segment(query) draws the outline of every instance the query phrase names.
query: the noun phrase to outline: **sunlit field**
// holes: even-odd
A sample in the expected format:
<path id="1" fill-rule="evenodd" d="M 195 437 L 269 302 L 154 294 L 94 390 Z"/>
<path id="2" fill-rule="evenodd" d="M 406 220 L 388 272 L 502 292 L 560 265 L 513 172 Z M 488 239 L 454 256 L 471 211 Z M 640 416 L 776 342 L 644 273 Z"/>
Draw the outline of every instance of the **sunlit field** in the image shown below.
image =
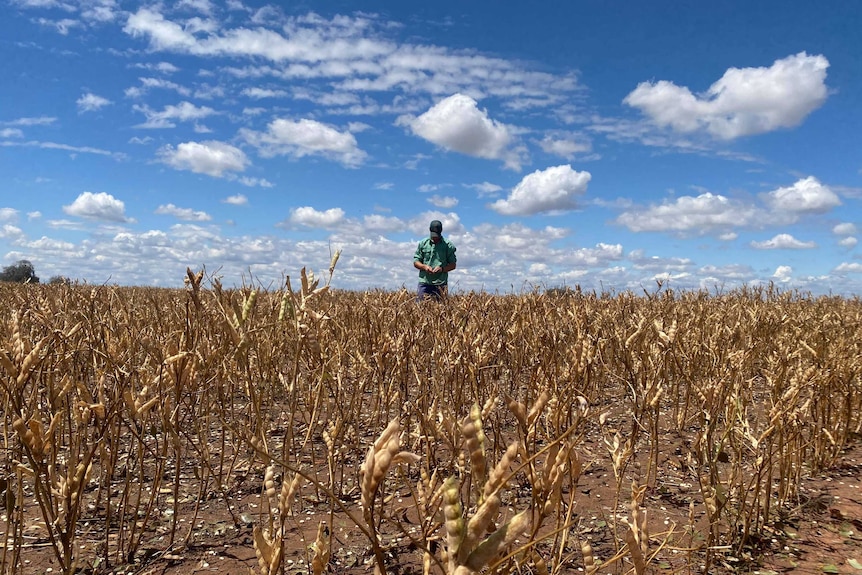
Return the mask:
<path id="1" fill-rule="evenodd" d="M 189 271 L 185 289 L 0 284 L 0 386 L 3 414 L 0 573 L 201 573 L 395 573 L 465 575 L 473 573 L 702 573 L 754 568 L 791 543 L 788 526 L 811 509 L 802 481 L 833 468 L 848 448 L 858 444 L 862 418 L 862 304 L 856 299 L 808 296 L 759 288 L 729 292 L 583 293 L 573 290 L 505 295 L 469 293 L 419 305 L 410 291 L 341 292 L 330 288 L 323 279 L 304 273 L 277 289 L 223 289 L 217 281 Z"/>

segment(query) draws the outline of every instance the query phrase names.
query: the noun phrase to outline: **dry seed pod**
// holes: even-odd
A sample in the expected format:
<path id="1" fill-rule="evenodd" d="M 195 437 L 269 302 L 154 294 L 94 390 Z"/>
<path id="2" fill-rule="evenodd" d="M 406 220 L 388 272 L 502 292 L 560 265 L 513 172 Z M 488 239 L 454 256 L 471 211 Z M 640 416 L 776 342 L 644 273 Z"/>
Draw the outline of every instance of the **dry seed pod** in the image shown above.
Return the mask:
<path id="1" fill-rule="evenodd" d="M 598 569 L 598 565 L 596 563 L 592 548 L 589 543 L 585 541 L 581 545 L 581 549 L 584 560 L 585 571 L 587 575 L 592 575 L 596 573 Z"/>
<path id="2" fill-rule="evenodd" d="M 520 449 L 520 443 L 516 441 L 509 445 L 498 463 L 494 468 L 486 481 L 483 493 L 483 498 L 486 498 L 503 487 L 509 476 L 509 468 L 517 456 Z"/>
<path id="3" fill-rule="evenodd" d="M 634 564 L 636 575 L 644 575 L 646 571 L 646 562 L 640 545 L 637 540 L 637 534 L 634 526 L 630 525 L 626 533 L 626 538 L 627 548 Z"/>
<path id="4" fill-rule="evenodd" d="M 281 517 L 286 517 L 290 511 L 295 495 L 302 482 L 302 476 L 297 472 L 291 482 L 283 481 L 281 490 L 279 494 L 278 507 Z"/>
<path id="5" fill-rule="evenodd" d="M 495 558 L 523 532 L 531 525 L 531 511 L 528 509 L 516 515 L 483 541 L 472 551 L 464 562 L 464 565 L 477 572 Z"/>
<path id="6" fill-rule="evenodd" d="M 526 408 L 523 403 L 519 402 L 513 398 L 506 396 L 507 405 L 510 410 L 519 422 L 524 429 L 527 425 L 527 415 Z"/>
<path id="7" fill-rule="evenodd" d="M 277 572 L 281 562 L 282 554 L 282 547 L 280 541 L 276 541 L 270 537 L 269 531 L 256 526 L 253 531 L 253 540 L 261 575 L 272 575 Z"/>
<path id="8" fill-rule="evenodd" d="M 481 413 L 480 409 L 477 404 L 474 404 L 469 415 L 463 420 L 461 428 L 465 441 L 465 446 L 470 456 L 471 469 L 477 485 L 483 483 L 486 472 L 486 460 L 484 450 L 485 436 L 482 428 Z"/>
<path id="9" fill-rule="evenodd" d="M 275 470 L 274 465 L 269 465 L 266 470 L 264 480 L 264 486 L 265 492 L 267 497 L 272 498 L 275 496 L 275 480 L 274 482 Z"/>
<path id="10" fill-rule="evenodd" d="M 466 559 L 469 552 L 473 550 L 477 541 L 487 533 L 489 527 L 497 516 L 501 502 L 500 497 L 495 493 L 485 499 L 467 523 L 467 527 L 463 542 L 461 546 L 460 552 L 459 562 L 463 563 Z"/>
<path id="11" fill-rule="evenodd" d="M 547 390 L 543 390 L 532 407 L 527 416 L 527 421 L 528 425 L 532 425 L 544 409 L 550 398 L 550 396 Z"/>
<path id="12" fill-rule="evenodd" d="M 496 404 L 496 396 L 491 395 L 486 401 L 482 408 L 481 415 L 482 420 L 487 419 Z"/>
<path id="13" fill-rule="evenodd" d="M 318 528 L 317 537 L 312 546 L 314 553 L 311 561 L 312 575 L 321 575 L 329 562 L 330 556 L 330 531 L 325 521 L 321 521 Z"/>
<path id="14" fill-rule="evenodd" d="M 445 520 L 446 536 L 446 549 L 448 557 L 449 567 L 449 573 L 455 570 L 457 558 L 461 543 L 464 537 L 464 524 L 460 499 L 460 485 L 456 477 L 452 476 L 446 480 L 443 486 L 443 511 Z"/>
<path id="15" fill-rule="evenodd" d="M 418 456 L 405 452 L 398 453 L 400 446 L 400 426 L 397 418 L 392 420 L 380 436 L 369 449 L 365 460 L 360 469 L 360 477 L 361 499 L 363 507 L 366 513 L 370 512 L 373 500 L 379 485 L 393 463 L 418 461 Z"/>

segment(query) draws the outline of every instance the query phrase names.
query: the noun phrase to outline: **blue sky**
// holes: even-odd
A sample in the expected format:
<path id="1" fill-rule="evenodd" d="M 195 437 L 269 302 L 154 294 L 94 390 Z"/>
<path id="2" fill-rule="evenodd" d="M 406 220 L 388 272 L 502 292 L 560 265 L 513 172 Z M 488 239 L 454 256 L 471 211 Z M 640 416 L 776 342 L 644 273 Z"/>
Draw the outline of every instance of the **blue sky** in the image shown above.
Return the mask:
<path id="1" fill-rule="evenodd" d="M 219 276 L 226 286 L 252 281 L 274 288 L 303 268 L 324 272 L 335 249 L 343 251 L 332 285 L 346 289 L 416 289 L 412 253 L 434 218 L 458 248 L 458 269 L 449 275 L 452 289 L 508 292 L 566 285 L 601 290 L 655 290 L 657 280 L 672 288 L 717 290 L 773 282 L 784 290 L 850 295 L 862 292 L 862 259 L 857 243 L 862 192 L 862 10 L 857 2 L 544 2 L 529 5 L 488 1 L 256 3 L 236 0 L 136 3 L 111 0 L 0 0 L 0 266 L 30 259 L 43 281 L 56 274 L 100 284 L 181 286 L 187 266 Z"/>

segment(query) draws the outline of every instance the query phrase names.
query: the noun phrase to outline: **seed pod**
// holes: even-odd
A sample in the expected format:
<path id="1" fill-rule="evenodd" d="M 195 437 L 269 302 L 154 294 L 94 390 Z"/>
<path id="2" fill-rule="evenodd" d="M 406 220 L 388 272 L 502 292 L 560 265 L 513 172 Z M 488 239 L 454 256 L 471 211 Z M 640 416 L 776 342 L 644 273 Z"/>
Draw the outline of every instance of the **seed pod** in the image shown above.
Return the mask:
<path id="1" fill-rule="evenodd" d="M 443 510 L 445 521 L 445 526 L 447 535 L 446 544 L 449 566 L 449 572 L 454 572 L 457 562 L 457 558 L 461 543 L 464 537 L 464 524 L 460 499 L 460 485 L 457 478 L 453 476 L 446 480 L 443 487 Z"/>
<path id="2" fill-rule="evenodd" d="M 484 567 L 510 544 L 524 531 L 528 528 L 531 522 L 530 516 L 531 512 L 529 509 L 518 514 L 479 544 L 467 558 L 463 564 L 477 572 Z"/>

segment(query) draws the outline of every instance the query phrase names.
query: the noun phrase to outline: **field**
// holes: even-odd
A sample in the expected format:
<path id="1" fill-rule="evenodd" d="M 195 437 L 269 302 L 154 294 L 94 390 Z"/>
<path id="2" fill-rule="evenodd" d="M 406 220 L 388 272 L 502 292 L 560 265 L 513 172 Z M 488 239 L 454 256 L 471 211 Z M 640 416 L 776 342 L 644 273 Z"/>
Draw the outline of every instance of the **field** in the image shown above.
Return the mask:
<path id="1" fill-rule="evenodd" d="M 3 396 L 3 448 L 0 464 L 1 573 L 253 573 L 548 574 L 557 573 L 862 573 L 860 430 L 862 426 L 862 304 L 860 300 L 781 293 L 768 287 L 721 292 L 585 294 L 577 290 L 513 295 L 465 294 L 419 305 L 408 292 L 338 292 L 305 272 L 279 289 L 223 289 L 217 280 L 189 271 L 185 290 L 88 286 L 0 285 L 0 392 Z"/>

